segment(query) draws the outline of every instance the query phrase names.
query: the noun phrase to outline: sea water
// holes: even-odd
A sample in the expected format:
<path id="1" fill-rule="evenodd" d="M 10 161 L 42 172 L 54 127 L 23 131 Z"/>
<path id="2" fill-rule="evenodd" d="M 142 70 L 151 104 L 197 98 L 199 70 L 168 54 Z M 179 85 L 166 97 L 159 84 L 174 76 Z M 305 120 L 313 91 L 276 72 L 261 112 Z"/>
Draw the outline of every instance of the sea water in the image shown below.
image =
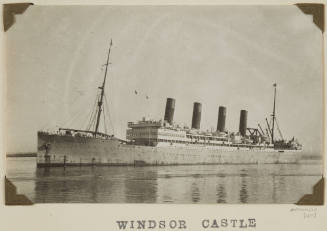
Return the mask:
<path id="1" fill-rule="evenodd" d="M 171 166 L 120 167 L 110 167 L 106 166 L 98 167 L 72 167 L 36 168 L 36 157 L 13 157 L 7 159 L 7 176 L 15 185 L 19 194 L 24 194 L 35 203 L 169 203 L 234 203 L 295 203 L 305 194 L 311 194 L 313 185 L 322 178 L 322 167 L 321 160 L 311 161 L 304 161 L 299 164 L 226 165 L 205 165 Z"/>

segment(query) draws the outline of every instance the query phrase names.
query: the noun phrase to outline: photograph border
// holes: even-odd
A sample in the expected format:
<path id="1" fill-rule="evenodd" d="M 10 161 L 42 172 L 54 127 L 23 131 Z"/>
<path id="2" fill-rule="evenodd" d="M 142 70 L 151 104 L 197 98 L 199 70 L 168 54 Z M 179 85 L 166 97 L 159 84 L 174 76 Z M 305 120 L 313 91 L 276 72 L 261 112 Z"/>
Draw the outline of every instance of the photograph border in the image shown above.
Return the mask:
<path id="1" fill-rule="evenodd" d="M 254 217 L 257 221 L 257 228 L 261 230 L 273 230 L 286 228 L 290 230 L 303 230 L 310 228 L 317 230 L 323 230 L 327 227 L 327 223 L 324 218 L 327 213 L 326 204 L 324 200 L 326 193 L 324 179 L 326 172 L 326 109 L 325 105 L 326 99 L 326 93 L 325 68 L 326 62 L 325 58 L 326 50 L 325 29 L 324 6 L 321 1 L 316 1 L 312 3 L 289 3 L 273 1 L 238 1 L 233 4 L 276 5 L 284 5 L 295 4 L 302 10 L 304 14 L 309 14 L 313 16 L 313 22 L 319 27 L 322 32 L 323 48 L 322 54 L 323 70 L 322 74 L 323 90 L 323 155 L 322 159 L 324 172 L 322 178 L 313 186 L 312 193 L 305 195 L 294 205 L 290 204 L 284 205 L 267 204 L 225 205 L 180 205 L 176 204 L 168 205 L 152 204 L 154 205 L 142 204 L 82 204 L 78 205 L 70 204 L 61 205 L 47 204 L 36 204 L 32 206 L 20 207 L 22 206 L 4 206 L 7 205 L 29 205 L 33 204 L 26 196 L 17 194 L 16 188 L 5 176 L 5 154 L 2 156 L 0 165 L 1 169 L 1 181 L 0 185 L 5 189 L 2 206 L 0 214 L 4 213 L 8 220 L 4 224 L 0 224 L 0 227 L 13 228 L 12 230 L 19 230 L 19 227 L 24 227 L 24 223 L 33 216 L 43 219 L 37 226 L 41 230 L 43 222 L 47 222 L 59 225 L 50 228 L 49 230 L 57 230 L 58 226 L 61 230 L 72 230 L 76 223 L 80 230 L 89 230 L 90 227 L 97 227 L 96 230 L 118 230 L 116 223 L 116 219 L 130 219 L 143 217 L 145 219 L 168 219 L 172 217 L 178 217 L 177 212 L 186 212 L 180 217 L 191 221 L 187 230 L 198 230 L 202 227 L 194 224 L 202 217 Z M 15 14 L 22 14 L 32 4 L 39 5 L 39 0 L 38 3 L 7 3 L 3 7 L 3 22 L 4 30 L 7 31 L 15 22 Z M 1 141 L 0 145 L 2 153 L 5 153 L 5 134 L 4 130 L 5 124 L 3 123 L 5 115 L 1 115 Z M 193 1 L 181 1 L 176 4 L 186 5 L 191 4 L 206 5 L 205 2 Z M 98 5 L 107 4 L 119 5 L 119 1 L 97 1 Z M 86 209 L 88 214 L 95 217 L 83 221 L 82 209 Z M 1 105 L 3 109 L 5 104 L 6 89 L 3 89 L 1 97 Z M 208 5 L 226 5 L 226 2 L 216 1 L 208 1 Z M 142 5 L 155 4 L 160 1 L 137 1 Z M 135 1 L 120 1 L 121 5 L 135 5 Z M 15 215 L 23 219 L 21 224 L 14 223 Z M 74 4 L 84 4 L 89 6 L 90 2 L 80 1 L 73 1 Z M 5 56 L 2 51 L 1 63 L 5 69 Z M 1 78 L 1 88 L 6 86 L 4 78 Z M 315 218 L 305 218 L 308 213 L 315 215 Z M 3 51 L 4 38 L 3 34 L 1 34 L 2 49 Z M 173 0 L 165 3 L 161 2 L 158 4 L 172 4 Z M 52 5 L 56 1 L 48 1 L 46 4 Z M 278 224 L 271 224 L 277 220 L 281 222 Z M 101 220 L 107 217 L 103 213 L 108 213 L 107 220 Z M 71 4 L 72 1 L 65 1 L 66 4 Z M 199 214 L 191 214 L 197 210 Z M 267 214 L 260 214 L 267 210 Z M 61 214 L 65 209 L 68 211 Z M 24 212 L 26 217 L 22 218 Z M 65 4 L 61 2 L 56 4 Z M 1 73 L 1 77 L 5 74 Z"/>

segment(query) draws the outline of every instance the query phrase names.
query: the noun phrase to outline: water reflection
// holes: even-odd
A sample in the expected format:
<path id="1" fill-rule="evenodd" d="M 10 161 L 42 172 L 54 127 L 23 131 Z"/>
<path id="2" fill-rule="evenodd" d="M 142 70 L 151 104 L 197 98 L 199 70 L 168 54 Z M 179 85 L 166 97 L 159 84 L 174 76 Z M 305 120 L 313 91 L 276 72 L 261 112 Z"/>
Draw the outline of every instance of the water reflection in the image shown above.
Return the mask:
<path id="1" fill-rule="evenodd" d="M 50 176 L 50 170 L 52 169 L 48 168 L 43 168 L 45 169 L 39 169 L 39 171 L 37 171 L 36 175 L 37 173 L 37 177 L 39 173 L 39 177 L 41 175 L 44 177 L 46 177 Z"/>
<path id="2" fill-rule="evenodd" d="M 195 183 L 197 182 L 193 182 L 191 186 L 191 190 L 192 200 L 193 203 L 196 203 L 200 201 L 200 191 L 197 184 Z"/>
<path id="3" fill-rule="evenodd" d="M 226 193 L 225 188 L 221 183 L 219 186 L 218 184 L 217 190 L 217 194 L 216 192 L 217 198 L 216 202 L 219 203 L 226 203 L 225 197 L 226 199 Z"/>
<path id="4" fill-rule="evenodd" d="M 157 196 L 157 172 L 155 169 L 146 167 L 144 168 L 140 167 L 136 167 L 131 171 L 127 171 L 125 175 L 125 181 L 124 179 L 125 189 L 125 198 L 127 203 L 155 203 Z"/>
<path id="5" fill-rule="evenodd" d="M 248 202 L 248 198 L 247 183 L 246 179 L 247 175 L 246 171 L 247 170 L 243 169 L 242 168 L 240 176 L 241 180 L 240 198 L 240 200 L 241 203 L 246 203 Z"/>
<path id="6" fill-rule="evenodd" d="M 294 203 L 305 194 L 312 193 L 312 185 L 321 178 L 320 165 L 237 165 L 201 166 L 172 166 L 150 167 L 90 167 L 42 168 L 36 169 L 34 160 L 29 162 L 17 160 L 15 169 L 9 167 L 8 177 L 18 188 L 19 193 L 27 194 L 35 203 L 71 203 L 75 202 L 90 203 Z"/>
<path id="7" fill-rule="evenodd" d="M 276 189 L 277 185 L 276 182 L 276 178 L 274 174 L 272 177 L 272 182 L 273 186 L 272 191 L 272 200 L 275 204 L 276 200 Z"/>
<path id="8" fill-rule="evenodd" d="M 112 169 L 108 171 L 102 171 L 105 169 L 98 169 L 90 167 L 68 167 L 66 168 L 53 168 L 49 169 L 45 168 L 36 170 L 35 199 L 37 201 L 46 202 L 50 203 L 55 202 L 60 198 L 60 202 L 80 202 L 81 200 L 85 202 L 101 202 L 106 199 L 115 198 L 119 199 L 120 197 L 112 194 L 123 195 L 120 185 L 116 185 L 114 178 L 110 175 L 110 171 L 114 171 Z M 119 174 L 120 169 L 117 169 L 116 174 Z"/>
<path id="9" fill-rule="evenodd" d="M 225 188 L 224 184 L 225 186 L 224 178 L 225 180 L 225 175 L 223 174 L 218 174 L 218 180 L 216 190 L 216 194 L 217 200 L 216 198 L 216 203 L 226 203 L 226 194 Z"/>

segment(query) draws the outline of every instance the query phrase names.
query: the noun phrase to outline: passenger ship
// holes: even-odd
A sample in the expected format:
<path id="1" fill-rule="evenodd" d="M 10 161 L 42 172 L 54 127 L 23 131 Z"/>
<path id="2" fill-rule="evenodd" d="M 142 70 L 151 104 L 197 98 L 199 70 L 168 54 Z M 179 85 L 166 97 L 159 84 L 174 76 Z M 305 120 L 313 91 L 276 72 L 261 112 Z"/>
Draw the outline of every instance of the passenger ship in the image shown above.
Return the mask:
<path id="1" fill-rule="evenodd" d="M 194 103 L 191 127 L 183 126 L 174 123 L 175 99 L 167 98 L 164 120 L 152 120 L 144 118 L 136 123 L 128 121 L 125 141 L 112 135 L 99 132 L 99 126 L 103 108 L 104 94 L 112 42 L 111 40 L 108 54 L 104 78 L 97 101 L 97 108 L 91 119 L 93 123 L 89 130 L 81 130 L 66 128 L 60 128 L 55 132 L 38 131 L 38 143 L 37 166 L 42 167 L 98 165 L 116 166 L 177 165 L 206 164 L 265 164 L 288 163 L 297 163 L 301 156 L 302 146 L 293 138 L 287 142 L 283 137 L 278 126 L 275 113 L 276 93 L 277 84 L 274 84 L 274 101 L 271 122 L 266 118 L 267 127 L 264 131 L 259 123 L 257 128 L 247 128 L 247 119 L 248 113 L 245 109 L 240 111 L 239 132 L 229 132 L 225 130 L 226 107 L 220 106 L 218 110 L 218 121 L 216 131 L 200 131 L 202 105 L 198 102 Z M 280 140 L 275 139 L 276 126 L 280 136 Z"/>

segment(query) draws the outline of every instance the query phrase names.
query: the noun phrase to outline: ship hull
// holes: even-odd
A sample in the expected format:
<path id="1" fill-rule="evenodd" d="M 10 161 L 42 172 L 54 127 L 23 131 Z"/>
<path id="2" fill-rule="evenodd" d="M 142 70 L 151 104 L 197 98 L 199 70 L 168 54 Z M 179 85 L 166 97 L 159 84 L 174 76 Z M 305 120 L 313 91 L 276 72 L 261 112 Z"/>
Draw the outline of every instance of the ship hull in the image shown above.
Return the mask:
<path id="1" fill-rule="evenodd" d="M 44 167 L 75 166 L 135 166 L 158 165 L 187 165 L 210 164 L 258 164 L 297 163 L 301 156 L 300 151 L 294 150 L 252 149 L 241 149 L 229 147 L 209 147 L 198 145 L 176 146 L 154 147 L 125 144 L 116 139 L 104 139 L 89 137 L 81 137 L 53 134 L 38 133 L 38 144 L 37 167 Z"/>

